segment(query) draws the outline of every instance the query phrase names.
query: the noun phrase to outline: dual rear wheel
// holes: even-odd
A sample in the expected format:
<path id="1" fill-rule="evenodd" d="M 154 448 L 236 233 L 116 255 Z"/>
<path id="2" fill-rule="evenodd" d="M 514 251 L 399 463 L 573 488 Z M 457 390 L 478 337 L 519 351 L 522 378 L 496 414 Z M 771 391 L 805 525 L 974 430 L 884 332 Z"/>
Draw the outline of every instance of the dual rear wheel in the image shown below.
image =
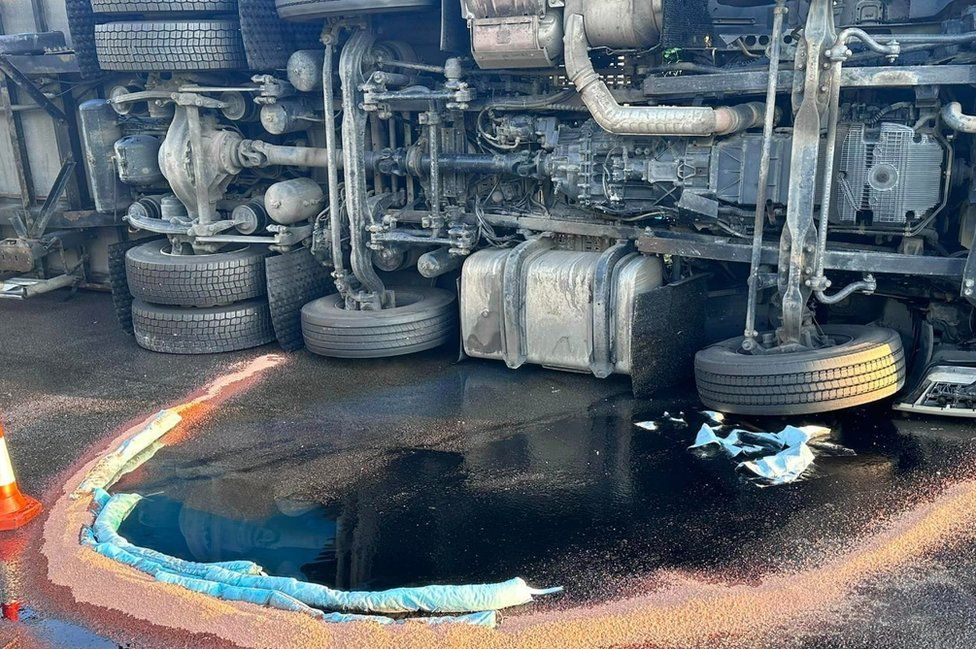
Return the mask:
<path id="1" fill-rule="evenodd" d="M 269 254 L 264 247 L 245 246 L 213 254 L 193 255 L 175 255 L 166 239 L 157 239 L 131 248 L 126 254 L 126 273 L 129 291 L 134 299 L 132 306 L 133 331 L 139 345 L 153 351 L 176 354 L 201 354 L 242 350 L 273 342 L 275 338 L 266 292 L 265 259 Z"/>
<path id="2" fill-rule="evenodd" d="M 710 346 L 696 354 L 695 373 L 700 398 L 707 407 L 727 413 L 750 415 L 795 415 L 831 411 L 870 403 L 891 396 L 904 387 L 906 358 L 899 333 L 874 326 L 830 325 L 822 328 L 823 336 L 833 344 L 822 348 L 786 353 L 743 354 L 741 336 Z M 208 255 L 173 255 L 168 241 L 157 239 L 131 248 L 125 255 L 128 286 L 133 298 L 132 322 L 138 344 L 153 351 L 180 354 L 198 354 L 241 350 L 272 342 L 276 337 L 268 302 L 265 270 L 266 248 L 242 247 Z M 410 354 L 438 347 L 456 338 L 457 322 L 456 296 L 449 291 L 428 287 L 405 287 L 396 290 L 396 307 L 376 311 L 347 309 L 341 296 L 334 294 L 307 303 L 301 310 L 301 332 L 308 349 L 313 353 L 336 358 L 378 358 Z"/>
<path id="3" fill-rule="evenodd" d="M 176 354 L 200 354 L 237 351 L 273 342 L 282 323 L 274 321 L 269 303 L 266 264 L 269 253 L 264 247 L 246 246 L 204 255 L 175 255 L 166 239 L 156 239 L 129 249 L 125 261 L 128 288 L 133 300 L 131 309 L 133 332 L 139 345 L 153 351 Z M 410 354 L 435 348 L 455 339 L 457 326 L 456 296 L 448 291 L 427 287 L 407 287 L 396 290 L 396 307 L 375 311 L 349 310 L 337 294 L 310 301 L 301 310 L 301 334 L 310 352 L 340 358 L 378 358 Z"/>

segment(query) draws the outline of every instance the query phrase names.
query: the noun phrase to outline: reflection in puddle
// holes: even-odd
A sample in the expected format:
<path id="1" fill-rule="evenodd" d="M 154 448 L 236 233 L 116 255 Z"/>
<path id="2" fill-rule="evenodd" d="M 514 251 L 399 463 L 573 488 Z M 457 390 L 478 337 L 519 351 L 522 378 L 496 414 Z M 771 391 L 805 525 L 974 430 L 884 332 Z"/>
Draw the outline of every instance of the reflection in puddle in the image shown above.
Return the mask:
<path id="1" fill-rule="evenodd" d="M 148 496 L 141 501 L 119 529 L 121 534 L 138 545 L 159 550 L 169 555 L 200 562 L 221 562 L 247 559 L 256 562 L 274 575 L 315 581 L 335 573 L 335 558 L 336 520 L 324 509 L 318 507 L 278 514 L 258 521 L 235 519 L 195 508 L 164 496 Z"/>
<path id="2" fill-rule="evenodd" d="M 819 422 L 834 428 L 839 442 L 856 450 L 857 457 L 822 457 L 810 481 L 763 491 L 741 481 L 727 462 L 702 462 L 686 450 L 705 417 L 679 403 L 687 423 L 658 415 L 656 431 L 632 425 L 655 417 L 627 398 L 602 399 L 580 413 L 503 427 L 470 423 L 461 438 L 442 448 L 401 447 L 389 440 L 384 463 L 361 472 L 339 495 L 321 504 L 274 497 L 268 484 L 277 470 L 315 478 L 311 460 L 282 448 L 279 457 L 262 445 L 260 466 L 244 466 L 221 472 L 195 458 L 194 474 L 164 450 L 140 484 L 127 484 L 124 488 L 149 494 L 119 530 L 133 542 L 194 561 L 254 560 L 273 574 L 294 577 L 346 589 L 374 589 L 445 582 L 472 583 L 515 577 L 567 585 L 575 600 L 607 595 L 607 577 L 638 576 L 666 566 L 700 570 L 722 567 L 724 575 L 745 577 L 779 564 L 797 538 L 842 537 L 860 533 L 870 521 L 867 510 L 882 510 L 910 475 L 937 467 L 953 454 L 897 434 L 888 418 L 861 411 Z M 340 464 L 344 451 L 321 451 Z M 364 444 L 376 442 L 364 433 Z"/>
<path id="3" fill-rule="evenodd" d="M 529 368 L 516 374 L 490 363 L 445 364 L 439 356 L 422 356 L 374 367 L 332 365 L 350 381 L 332 381 L 327 389 L 305 376 L 283 373 L 275 378 L 274 399 L 256 399 L 224 409 L 191 441 L 164 449 L 138 473 L 126 477 L 115 489 L 149 495 L 120 530 L 131 541 L 198 562 L 250 558 L 277 575 L 289 575 L 344 589 L 372 589 L 438 583 L 480 583 L 520 576 L 532 582 L 566 585 L 566 601 L 591 601 L 647 589 L 642 577 L 662 568 L 720 572 L 724 580 L 750 579 L 801 560 L 796 542 L 846 543 L 918 496 L 918 482 L 936 474 L 949 475 L 971 452 L 971 436 L 929 438 L 919 434 L 929 423 L 895 419 L 886 405 L 821 417 L 742 421 L 730 416 L 727 424 L 755 430 L 780 430 L 786 425 L 820 424 L 834 430 L 835 441 L 857 453 L 856 457 L 819 456 L 809 480 L 766 490 L 744 483 L 729 462 L 702 462 L 687 451 L 704 419 L 692 385 L 648 402 L 632 399 L 626 381 L 603 381 Z M 656 431 L 635 427 L 634 422 L 656 421 Z"/>

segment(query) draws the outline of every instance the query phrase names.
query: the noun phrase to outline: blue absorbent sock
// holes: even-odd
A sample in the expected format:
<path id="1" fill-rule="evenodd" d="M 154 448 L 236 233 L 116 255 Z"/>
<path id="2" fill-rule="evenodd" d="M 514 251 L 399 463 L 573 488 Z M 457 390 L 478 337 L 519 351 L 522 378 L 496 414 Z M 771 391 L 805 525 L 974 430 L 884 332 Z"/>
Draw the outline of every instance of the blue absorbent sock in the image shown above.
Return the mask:
<path id="1" fill-rule="evenodd" d="M 441 617 L 423 617 L 410 620 L 428 624 L 457 623 L 494 627 L 497 622 L 495 611 L 533 601 L 533 597 L 560 592 L 563 588 L 533 589 L 519 578 L 500 583 L 456 586 L 439 585 L 416 588 L 400 588 L 376 592 L 345 592 L 291 578 L 269 576 L 254 562 L 197 563 L 180 559 L 134 545 L 117 533 L 120 525 L 142 498 L 137 494 L 110 494 L 98 488 L 93 491 L 94 507 L 97 513 L 94 525 L 81 531 L 81 542 L 99 553 L 150 575 L 162 582 L 176 584 L 188 589 L 224 599 L 247 602 L 302 612 L 330 622 L 353 621 L 371 621 L 384 624 L 403 622 L 377 614 L 428 613 L 460 614 Z M 327 615 L 322 611 L 337 611 Z"/>

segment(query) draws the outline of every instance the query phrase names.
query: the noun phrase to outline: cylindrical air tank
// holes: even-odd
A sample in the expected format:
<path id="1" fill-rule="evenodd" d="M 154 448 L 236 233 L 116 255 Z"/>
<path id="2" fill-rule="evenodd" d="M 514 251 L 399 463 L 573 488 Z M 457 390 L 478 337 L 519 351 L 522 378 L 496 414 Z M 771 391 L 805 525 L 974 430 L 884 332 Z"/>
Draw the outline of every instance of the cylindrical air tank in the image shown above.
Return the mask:
<path id="1" fill-rule="evenodd" d="M 316 182 L 309 178 L 297 178 L 276 183 L 269 187 L 265 195 L 265 209 L 269 217 L 276 222 L 283 225 L 288 225 L 313 218 L 321 212 L 325 203 L 325 197 L 322 187 Z"/>

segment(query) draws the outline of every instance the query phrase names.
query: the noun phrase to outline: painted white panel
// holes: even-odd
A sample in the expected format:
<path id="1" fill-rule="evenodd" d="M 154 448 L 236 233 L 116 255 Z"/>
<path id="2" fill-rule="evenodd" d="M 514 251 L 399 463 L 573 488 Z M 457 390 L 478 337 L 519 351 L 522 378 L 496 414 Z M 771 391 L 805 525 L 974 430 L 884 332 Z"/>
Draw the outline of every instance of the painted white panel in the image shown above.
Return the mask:
<path id="1" fill-rule="evenodd" d="M 19 183 L 17 179 L 15 168 L 13 151 L 8 134 L 8 119 L 6 115 L 0 115 L 0 195 L 19 197 L 20 193 Z"/>
<path id="2" fill-rule="evenodd" d="M 2 17 L 5 33 L 12 34 L 37 31 L 34 21 L 32 8 L 30 0 L 3 0 L 0 3 L 0 14 Z"/>
<path id="3" fill-rule="evenodd" d="M 6 33 L 10 34 L 39 31 L 34 22 L 33 12 L 30 0 L 0 0 L 0 13 Z M 65 0 L 42 0 L 41 3 L 48 30 L 55 31 L 62 31 L 70 41 Z"/>
<path id="4" fill-rule="evenodd" d="M 52 186 L 61 166 L 61 161 L 58 154 L 57 144 L 54 134 L 54 122 L 44 111 L 29 111 L 22 114 L 22 120 L 29 159 L 36 193 L 40 197 L 46 196 Z"/>
<path id="5" fill-rule="evenodd" d="M 53 184 L 61 165 L 57 152 L 53 120 L 41 111 L 28 111 L 21 114 L 27 148 L 36 191 L 41 198 L 46 195 Z M 0 0 L 0 11 L 5 33 L 9 34 L 38 31 L 30 0 Z M 6 117 L 0 115 L 0 193 L 19 195 L 19 188 L 13 160 L 13 150 L 8 135 Z M 41 0 L 48 30 L 63 32 L 70 43 L 70 39 L 65 2 L 61 0 Z M 25 104 L 33 102 L 21 92 L 17 103 Z"/>

